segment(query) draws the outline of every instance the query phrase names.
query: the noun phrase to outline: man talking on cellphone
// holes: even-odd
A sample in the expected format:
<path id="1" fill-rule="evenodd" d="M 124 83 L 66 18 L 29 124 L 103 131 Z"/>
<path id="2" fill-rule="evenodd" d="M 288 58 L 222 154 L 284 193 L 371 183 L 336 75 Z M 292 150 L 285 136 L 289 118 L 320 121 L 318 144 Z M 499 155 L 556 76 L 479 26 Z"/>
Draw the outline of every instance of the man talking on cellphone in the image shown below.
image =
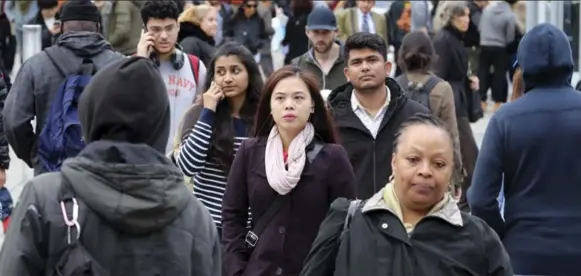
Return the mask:
<path id="1" fill-rule="evenodd" d="M 182 118 L 185 113 L 194 102 L 198 94 L 202 93 L 206 78 L 206 68 L 198 57 L 184 53 L 177 43 L 179 28 L 178 18 L 180 11 L 176 1 L 147 0 L 141 10 L 141 14 L 144 26 L 140 40 L 137 47 L 137 56 L 151 58 L 156 63 L 167 88 L 171 112 L 170 138 L 165 151 L 170 152 L 173 147 L 173 138 L 178 130 Z"/>

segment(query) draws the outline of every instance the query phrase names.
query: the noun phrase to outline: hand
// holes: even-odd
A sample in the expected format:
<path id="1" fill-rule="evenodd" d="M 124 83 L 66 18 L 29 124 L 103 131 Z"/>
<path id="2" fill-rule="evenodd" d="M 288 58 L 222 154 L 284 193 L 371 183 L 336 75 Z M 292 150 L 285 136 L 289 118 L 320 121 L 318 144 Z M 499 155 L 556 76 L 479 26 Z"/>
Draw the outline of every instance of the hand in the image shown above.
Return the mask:
<path id="1" fill-rule="evenodd" d="M 6 173 L 4 169 L 0 169 L 0 188 L 4 187 L 4 186 L 6 182 Z"/>
<path id="2" fill-rule="evenodd" d="M 477 76 L 471 76 L 469 77 L 470 83 L 470 88 L 474 91 L 479 90 L 479 80 Z"/>
<path id="3" fill-rule="evenodd" d="M 101 9 L 104 5 L 104 1 L 102 0 L 97 0 L 93 1 L 93 2 L 97 8 Z"/>
<path id="4" fill-rule="evenodd" d="M 53 25 L 51 29 L 48 30 L 51 32 L 51 34 L 55 35 L 59 33 L 60 33 L 60 25 L 56 24 L 54 25 Z"/>
<path id="5" fill-rule="evenodd" d="M 150 34 L 142 29 L 142 33 L 139 41 L 137 47 L 137 51 L 136 56 L 138 56 L 148 58 L 150 57 L 153 50 L 154 44 L 154 37 Z"/>
<path id="6" fill-rule="evenodd" d="M 219 101 L 223 99 L 224 98 L 224 94 L 219 86 L 214 82 L 212 82 L 210 87 L 203 95 L 202 94 L 204 107 L 211 110 L 215 112 Z"/>

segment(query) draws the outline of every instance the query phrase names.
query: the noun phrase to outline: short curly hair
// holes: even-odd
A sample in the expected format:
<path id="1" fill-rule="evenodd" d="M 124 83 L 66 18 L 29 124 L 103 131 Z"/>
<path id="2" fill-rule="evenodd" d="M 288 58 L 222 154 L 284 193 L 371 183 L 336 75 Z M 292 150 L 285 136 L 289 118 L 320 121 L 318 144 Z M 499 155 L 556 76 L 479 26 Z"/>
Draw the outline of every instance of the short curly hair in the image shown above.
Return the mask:
<path id="1" fill-rule="evenodd" d="M 160 19 L 173 19 L 178 20 L 180 13 L 178 2 L 175 0 L 148 0 L 143 6 L 141 10 L 141 15 L 143 22 L 143 24 L 147 24 L 151 18 Z"/>

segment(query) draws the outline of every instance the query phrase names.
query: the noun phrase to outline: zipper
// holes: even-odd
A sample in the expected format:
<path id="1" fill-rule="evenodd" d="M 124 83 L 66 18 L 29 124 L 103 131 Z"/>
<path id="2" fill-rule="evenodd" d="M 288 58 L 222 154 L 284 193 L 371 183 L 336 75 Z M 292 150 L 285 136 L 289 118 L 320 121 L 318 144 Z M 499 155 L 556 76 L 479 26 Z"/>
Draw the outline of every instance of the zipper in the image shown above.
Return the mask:
<path id="1" fill-rule="evenodd" d="M 373 185 L 374 193 L 378 192 L 377 191 L 377 185 L 376 180 L 377 182 L 376 171 L 376 142 L 375 137 L 372 143 L 373 149 L 372 161 L 373 160 L 372 164 L 373 170 Z"/>
<path id="2" fill-rule="evenodd" d="M 314 61 L 313 64 L 315 64 L 318 69 L 320 70 L 322 77 L 323 84 L 321 90 L 326 89 L 326 77 L 327 77 L 322 69 L 316 60 L 312 60 Z"/>

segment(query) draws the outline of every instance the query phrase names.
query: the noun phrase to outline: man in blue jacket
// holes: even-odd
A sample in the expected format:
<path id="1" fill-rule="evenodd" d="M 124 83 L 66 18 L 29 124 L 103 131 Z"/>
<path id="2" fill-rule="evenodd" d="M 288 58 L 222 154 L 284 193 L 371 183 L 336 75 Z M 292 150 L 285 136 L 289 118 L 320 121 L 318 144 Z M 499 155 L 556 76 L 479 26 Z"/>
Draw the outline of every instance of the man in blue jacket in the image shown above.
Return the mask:
<path id="1" fill-rule="evenodd" d="M 518 48 L 517 59 L 523 71 L 525 94 L 516 101 L 505 105 L 493 115 L 487 128 L 475 169 L 472 185 L 468 193 L 468 200 L 473 214 L 483 219 L 498 232 L 509 254 L 516 275 L 544 275 L 575 276 L 581 275 L 581 182 L 581 94 L 570 86 L 574 64 L 570 45 L 566 35 L 560 30 L 549 24 L 540 24 L 525 35 Z M 503 222 L 496 199 L 503 181 L 506 200 Z"/>

